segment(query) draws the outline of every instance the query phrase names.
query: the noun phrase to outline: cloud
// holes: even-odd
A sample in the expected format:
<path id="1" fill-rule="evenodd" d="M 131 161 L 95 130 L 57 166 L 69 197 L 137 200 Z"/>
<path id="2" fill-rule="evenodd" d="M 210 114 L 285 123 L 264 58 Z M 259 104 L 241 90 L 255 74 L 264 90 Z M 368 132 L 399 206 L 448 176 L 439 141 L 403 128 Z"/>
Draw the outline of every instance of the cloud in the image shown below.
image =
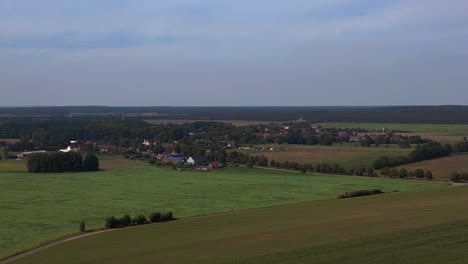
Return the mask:
<path id="1" fill-rule="evenodd" d="M 271 104 L 286 105 L 340 104 L 353 105 L 360 104 L 463 103 L 461 98 L 468 96 L 466 89 L 468 81 L 463 72 L 468 66 L 468 33 L 467 0 L 409 0 L 382 1 L 368 0 L 224 0 L 102 0 L 98 1 L 44 0 L 2 0 L 0 4 L 0 78 L 7 91 L 28 90 L 32 99 L 10 93 L 8 101 L 0 99 L 0 105 L 13 102 L 24 105 L 26 100 L 35 105 L 37 98 L 43 98 L 44 104 L 57 104 L 47 94 L 65 96 L 71 91 L 91 91 L 97 96 L 76 95 L 65 104 L 124 104 L 167 105 Z"/>

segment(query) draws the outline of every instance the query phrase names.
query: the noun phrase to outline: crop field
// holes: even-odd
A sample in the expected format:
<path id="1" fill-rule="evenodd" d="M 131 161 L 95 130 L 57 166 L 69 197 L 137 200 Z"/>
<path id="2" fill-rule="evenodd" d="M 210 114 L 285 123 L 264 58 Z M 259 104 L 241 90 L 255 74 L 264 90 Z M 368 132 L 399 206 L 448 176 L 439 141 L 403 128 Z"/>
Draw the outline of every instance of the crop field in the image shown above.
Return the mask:
<path id="1" fill-rule="evenodd" d="M 467 256 L 468 212 L 465 207 L 468 202 L 468 186 L 392 193 L 349 199 L 336 199 L 230 212 L 221 214 L 185 218 L 172 222 L 127 228 L 99 234 L 67 242 L 13 262 L 17 264 L 34 263 L 189 263 L 403 263 L 464 263 Z"/>
<path id="2" fill-rule="evenodd" d="M 424 138 L 430 139 L 444 143 L 452 143 L 460 141 L 463 141 L 466 136 L 468 139 L 468 133 L 464 134 L 460 133 L 461 134 L 455 133 L 397 133 L 406 136 L 413 136 L 418 135 Z"/>
<path id="3" fill-rule="evenodd" d="M 436 159 L 415 163 L 410 164 L 402 167 L 413 171 L 417 169 L 431 170 L 434 176 L 444 179 L 448 179 L 449 175 L 453 172 L 468 172 L 468 154 L 459 154 L 453 156 Z"/>
<path id="4" fill-rule="evenodd" d="M 207 173 L 182 172 L 152 167 L 147 165 L 113 170 L 85 173 L 45 174 L 14 173 L 6 172 L 0 173 L 0 207 L 1 211 L 0 220 L 0 258 L 27 249 L 54 238 L 76 232 L 80 221 L 86 219 L 87 229 L 103 228 L 105 218 L 112 215 L 119 217 L 126 213 L 134 215 L 141 213 L 147 215 L 154 211 L 172 210 L 176 217 L 183 217 L 204 214 L 293 203 L 316 200 L 331 199 L 347 191 L 378 188 L 384 191 L 430 189 L 447 186 L 442 183 L 400 181 L 396 180 L 337 176 L 322 176 L 289 172 L 242 168 L 233 168 Z"/>
<path id="5" fill-rule="evenodd" d="M 375 263 L 381 263 L 442 264 L 448 263 L 455 264 L 464 264 L 468 258 L 468 241 L 466 238 L 468 235 L 468 220 L 464 220 L 443 224 L 436 225 L 363 238 L 331 243 L 313 247 L 258 257 L 239 262 L 256 264 L 267 263 L 346 263 L 350 264 Z"/>
<path id="6" fill-rule="evenodd" d="M 180 124 L 193 123 L 198 121 L 209 122 L 219 122 L 231 124 L 235 126 L 242 126 L 257 125 L 261 124 L 278 123 L 283 123 L 281 122 L 269 121 L 265 121 L 237 120 L 188 120 L 168 119 L 148 119 L 143 121 L 152 124 L 158 124 L 156 125 L 163 124 Z"/>
<path id="7" fill-rule="evenodd" d="M 460 124 L 406 124 L 372 123 L 319 123 L 323 127 L 349 128 L 361 128 L 371 130 L 376 130 L 380 131 L 385 128 L 392 130 L 397 130 L 410 132 L 417 133 L 440 133 L 451 134 L 468 135 L 468 125 Z"/>
<path id="8" fill-rule="evenodd" d="M 325 162 L 338 164 L 346 168 L 372 167 L 374 161 L 379 157 L 384 155 L 390 157 L 408 154 L 412 149 L 403 149 L 395 147 L 391 147 L 387 148 L 383 147 L 358 147 L 350 144 L 346 144 L 342 146 L 337 145 L 333 146 L 318 146 L 296 145 L 267 145 L 283 149 L 276 151 L 253 152 L 252 155 L 263 155 L 270 160 L 283 161 L 287 161 L 303 163 L 311 163 L 313 164 Z"/>

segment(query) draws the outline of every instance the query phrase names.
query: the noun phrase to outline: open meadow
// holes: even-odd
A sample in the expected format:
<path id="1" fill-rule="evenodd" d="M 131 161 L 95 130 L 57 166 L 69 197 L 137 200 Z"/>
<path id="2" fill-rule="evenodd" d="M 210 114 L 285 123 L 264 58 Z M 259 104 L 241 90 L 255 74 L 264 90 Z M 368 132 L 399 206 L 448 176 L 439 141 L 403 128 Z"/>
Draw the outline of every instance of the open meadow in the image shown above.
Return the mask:
<path id="1" fill-rule="evenodd" d="M 356 146 L 350 143 L 348 144 L 328 146 L 308 145 L 267 145 L 267 147 L 275 147 L 279 151 L 273 151 L 253 152 L 250 154 L 258 156 L 263 155 L 268 158 L 268 160 L 296 162 L 303 163 L 310 163 L 314 164 L 319 163 L 325 163 L 338 164 L 343 167 L 348 168 L 372 167 L 375 160 L 381 156 L 386 156 L 391 157 L 408 154 L 412 149 L 403 149 L 394 146 L 387 148 L 382 146 L 378 147 L 366 147 Z"/>
<path id="2" fill-rule="evenodd" d="M 78 223 L 85 218 L 87 229 L 103 228 L 105 218 L 112 215 L 119 217 L 127 213 L 133 216 L 141 213 L 147 215 L 154 211 L 172 210 L 177 218 L 196 215 L 309 201 L 315 200 L 334 199 L 338 195 L 348 191 L 379 188 L 387 192 L 397 190 L 401 191 L 439 188 L 448 185 L 443 183 L 429 182 L 414 182 L 375 178 L 363 178 L 340 176 L 322 176 L 290 172 L 243 168 L 230 168 L 209 173 L 181 172 L 153 167 L 141 162 L 140 166 L 88 173 L 38 174 L 15 172 L 0 172 L 0 185 L 2 189 L 0 196 L 1 220 L 0 233 L 0 258 L 25 250 L 49 240 L 78 231 Z M 16 161 L 1 161 L 0 168 L 6 163 L 11 163 Z M 20 165 L 24 166 L 24 161 L 17 161 Z M 114 164 L 120 160 L 109 160 Z"/>
<path id="3" fill-rule="evenodd" d="M 16 264 L 37 263 L 134 263 L 138 264 L 149 263 L 370 263 L 464 263 L 467 256 L 468 212 L 465 207 L 468 202 L 468 186 L 393 193 L 349 199 L 340 199 L 310 202 L 231 212 L 220 214 L 185 218 L 172 222 L 127 228 L 99 234 L 63 243 L 40 252 L 12 262 Z"/>

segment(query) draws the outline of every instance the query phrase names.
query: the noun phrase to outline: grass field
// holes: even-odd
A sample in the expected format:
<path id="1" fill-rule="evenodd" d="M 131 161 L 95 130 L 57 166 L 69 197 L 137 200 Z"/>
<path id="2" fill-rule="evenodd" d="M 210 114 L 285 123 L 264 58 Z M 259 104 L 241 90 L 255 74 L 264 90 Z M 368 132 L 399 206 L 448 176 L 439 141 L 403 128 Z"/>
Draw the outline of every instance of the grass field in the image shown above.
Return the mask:
<path id="1" fill-rule="evenodd" d="M 86 217 L 87 228 L 98 228 L 103 226 L 105 218 L 112 215 L 119 216 L 128 213 L 132 215 L 142 213 L 146 215 L 155 210 L 171 210 L 179 217 L 300 202 L 333 198 L 347 191 L 363 189 L 379 188 L 385 191 L 435 188 L 445 185 L 440 183 L 398 181 L 385 179 L 381 179 L 310 175 L 288 172 L 242 168 L 234 168 L 208 173 L 179 172 L 146 166 L 141 166 L 90 173 L 46 174 L 12 173 L 0 173 L 0 185 L 3 189 L 0 193 L 0 223 L 0 258 L 22 250 L 28 249 L 45 241 L 77 231 L 79 222 Z"/>
<path id="2" fill-rule="evenodd" d="M 366 123 L 319 123 L 323 127 L 349 128 L 361 128 L 371 130 L 376 130 L 380 131 L 385 128 L 392 130 L 397 130 L 418 133 L 442 133 L 451 134 L 468 135 L 468 125 L 458 124 L 453 125 L 437 124 L 400 124 Z"/>
<path id="3" fill-rule="evenodd" d="M 402 167 L 413 171 L 417 169 L 431 170 L 434 176 L 438 178 L 444 179 L 448 179 L 450 174 L 453 172 L 468 172 L 468 154 L 460 154 L 452 156 L 436 159 L 424 161 L 407 165 Z"/>
<path id="4" fill-rule="evenodd" d="M 104 233 L 64 243 L 12 263 L 89 263 L 245 263 L 358 263 L 465 263 L 467 255 L 468 213 L 465 206 L 468 202 L 468 186 L 395 193 L 341 200 L 342 199 L 311 202 L 233 212 L 215 215 L 187 218 L 168 223 L 142 226 Z"/>
<path id="5" fill-rule="evenodd" d="M 292 145 L 267 145 L 279 148 L 282 147 L 284 150 L 269 152 L 255 152 L 250 154 L 255 155 L 263 155 L 270 160 L 283 161 L 290 161 L 302 163 L 313 163 L 313 164 L 325 162 L 332 163 L 336 163 L 346 168 L 371 167 L 373 166 L 373 162 L 379 157 L 384 155 L 390 157 L 408 154 L 412 149 L 404 149 L 393 147 L 389 148 L 381 147 L 357 147 L 352 144 L 344 144 L 346 145 L 324 146 Z"/>

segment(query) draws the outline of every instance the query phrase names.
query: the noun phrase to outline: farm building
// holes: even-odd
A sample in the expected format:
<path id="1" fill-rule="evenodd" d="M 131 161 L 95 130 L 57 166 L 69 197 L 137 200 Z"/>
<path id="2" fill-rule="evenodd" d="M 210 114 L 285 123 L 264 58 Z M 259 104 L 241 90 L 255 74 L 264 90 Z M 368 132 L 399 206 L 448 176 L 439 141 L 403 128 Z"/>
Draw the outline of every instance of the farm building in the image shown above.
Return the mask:
<path id="1" fill-rule="evenodd" d="M 187 159 L 187 163 L 191 165 L 197 165 L 203 163 L 203 158 L 201 157 L 196 156 L 192 156 Z"/>
<path id="2" fill-rule="evenodd" d="M 34 154 L 39 154 L 46 153 L 48 152 L 44 150 L 40 150 L 38 151 L 31 151 L 23 152 L 17 155 L 17 158 L 24 159 L 22 158 L 27 158 Z"/>
<path id="3" fill-rule="evenodd" d="M 185 158 L 181 157 L 165 157 L 167 158 L 163 159 L 163 163 L 170 163 L 174 164 L 185 163 Z"/>

